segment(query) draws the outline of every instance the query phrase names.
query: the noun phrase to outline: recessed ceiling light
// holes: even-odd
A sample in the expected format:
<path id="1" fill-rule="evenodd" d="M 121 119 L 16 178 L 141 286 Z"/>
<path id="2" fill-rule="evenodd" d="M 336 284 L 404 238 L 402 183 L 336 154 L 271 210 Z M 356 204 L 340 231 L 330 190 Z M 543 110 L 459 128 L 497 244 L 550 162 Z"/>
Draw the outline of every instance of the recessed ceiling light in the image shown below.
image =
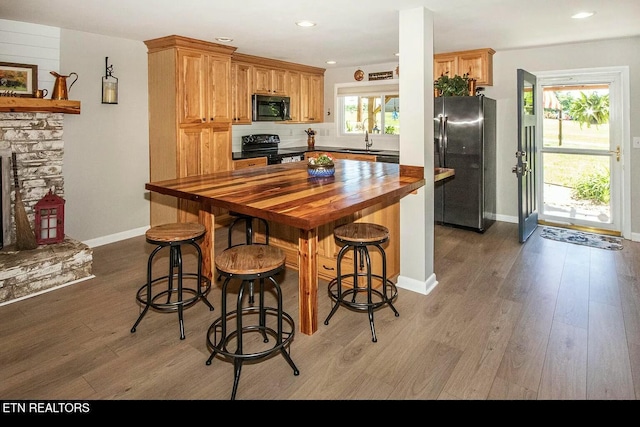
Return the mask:
<path id="1" fill-rule="evenodd" d="M 224 42 L 225 43 L 233 41 L 233 39 L 228 37 L 216 37 L 215 39 L 220 42 Z"/>
<path id="2" fill-rule="evenodd" d="M 332 60 L 329 60 L 325 62 L 328 64 L 336 64 L 336 61 Z"/>
<path id="3" fill-rule="evenodd" d="M 304 20 L 302 21 L 300 21 L 296 22 L 296 25 L 303 27 L 312 27 L 316 25 L 315 23 L 310 21 Z"/>
<path id="4" fill-rule="evenodd" d="M 594 12 L 580 12 L 578 13 L 573 15 L 572 18 L 575 19 L 582 19 L 590 17 L 594 15 L 596 13 Z"/>

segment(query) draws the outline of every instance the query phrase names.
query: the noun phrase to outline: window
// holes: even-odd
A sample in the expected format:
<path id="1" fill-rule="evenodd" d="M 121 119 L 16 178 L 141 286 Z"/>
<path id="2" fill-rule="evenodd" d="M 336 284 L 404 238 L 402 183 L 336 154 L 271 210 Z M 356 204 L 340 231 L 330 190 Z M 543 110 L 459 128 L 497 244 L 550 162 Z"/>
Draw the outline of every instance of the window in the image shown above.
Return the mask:
<path id="1" fill-rule="evenodd" d="M 350 86 L 338 87 L 336 91 L 338 100 L 339 122 L 339 135 L 344 136 L 362 134 L 366 131 L 371 134 L 390 136 L 398 136 L 400 132 L 400 115 L 398 85 L 381 82 L 385 84 L 372 85 L 368 84 L 363 86 Z"/>

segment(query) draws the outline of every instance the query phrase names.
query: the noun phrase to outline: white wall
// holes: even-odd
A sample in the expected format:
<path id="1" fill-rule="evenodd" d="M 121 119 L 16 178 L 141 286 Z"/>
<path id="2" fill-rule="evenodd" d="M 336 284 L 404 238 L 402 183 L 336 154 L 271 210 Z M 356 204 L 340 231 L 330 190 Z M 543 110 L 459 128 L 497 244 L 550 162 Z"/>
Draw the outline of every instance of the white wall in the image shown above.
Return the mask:
<path id="1" fill-rule="evenodd" d="M 486 87 L 485 95 L 497 100 L 497 211 L 499 220 L 517 222 L 517 178 L 510 170 L 515 163 L 515 154 L 517 143 L 517 114 L 516 69 L 521 68 L 533 73 L 540 71 L 620 66 L 628 66 L 630 78 L 630 136 L 640 136 L 640 37 L 613 40 L 561 45 L 546 47 L 497 52 L 494 56 L 494 86 Z M 640 240 L 640 171 L 640 150 L 632 148 L 630 153 L 623 153 L 631 157 L 631 180 L 628 184 L 631 188 L 631 228 L 633 240 Z"/>
<path id="2" fill-rule="evenodd" d="M 65 143 L 64 170 L 66 200 L 66 213 L 65 229 L 69 235 L 95 245 L 143 233 L 149 225 L 149 207 L 148 196 L 144 187 L 149 178 L 148 134 L 148 116 L 147 49 L 143 42 L 102 36 L 62 29 L 60 70 L 64 75 L 75 71 L 79 76 L 77 83 L 70 89 L 69 98 L 81 100 L 81 115 L 66 115 L 64 139 Z M 113 66 L 113 73 L 119 80 L 119 104 L 101 104 L 101 80 L 105 72 L 105 57 L 109 57 L 109 64 Z"/>

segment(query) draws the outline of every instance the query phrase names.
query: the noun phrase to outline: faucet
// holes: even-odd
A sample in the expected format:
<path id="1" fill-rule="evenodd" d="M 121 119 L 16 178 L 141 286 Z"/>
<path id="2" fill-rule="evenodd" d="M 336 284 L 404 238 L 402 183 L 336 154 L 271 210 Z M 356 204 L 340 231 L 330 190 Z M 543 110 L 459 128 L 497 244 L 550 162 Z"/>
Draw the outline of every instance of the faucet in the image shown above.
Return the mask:
<path id="1" fill-rule="evenodd" d="M 369 149 L 373 144 L 373 140 L 369 141 L 369 135 L 368 130 L 369 129 L 365 128 L 365 124 L 368 120 L 368 118 L 367 118 L 362 122 L 362 126 L 365 131 L 365 138 L 364 138 L 366 150 L 368 151 Z"/>

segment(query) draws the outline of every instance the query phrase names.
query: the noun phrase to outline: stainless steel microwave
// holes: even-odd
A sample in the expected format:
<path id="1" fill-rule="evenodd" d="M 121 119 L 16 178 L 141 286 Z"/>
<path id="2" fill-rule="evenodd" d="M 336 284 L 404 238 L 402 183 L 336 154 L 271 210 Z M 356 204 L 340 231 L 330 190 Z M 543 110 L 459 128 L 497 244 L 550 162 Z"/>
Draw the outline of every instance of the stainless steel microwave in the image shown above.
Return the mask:
<path id="1" fill-rule="evenodd" d="M 252 113 L 252 121 L 282 121 L 291 120 L 290 113 L 290 97 L 279 96 L 257 95 L 255 93 L 252 97 L 253 112 Z"/>

